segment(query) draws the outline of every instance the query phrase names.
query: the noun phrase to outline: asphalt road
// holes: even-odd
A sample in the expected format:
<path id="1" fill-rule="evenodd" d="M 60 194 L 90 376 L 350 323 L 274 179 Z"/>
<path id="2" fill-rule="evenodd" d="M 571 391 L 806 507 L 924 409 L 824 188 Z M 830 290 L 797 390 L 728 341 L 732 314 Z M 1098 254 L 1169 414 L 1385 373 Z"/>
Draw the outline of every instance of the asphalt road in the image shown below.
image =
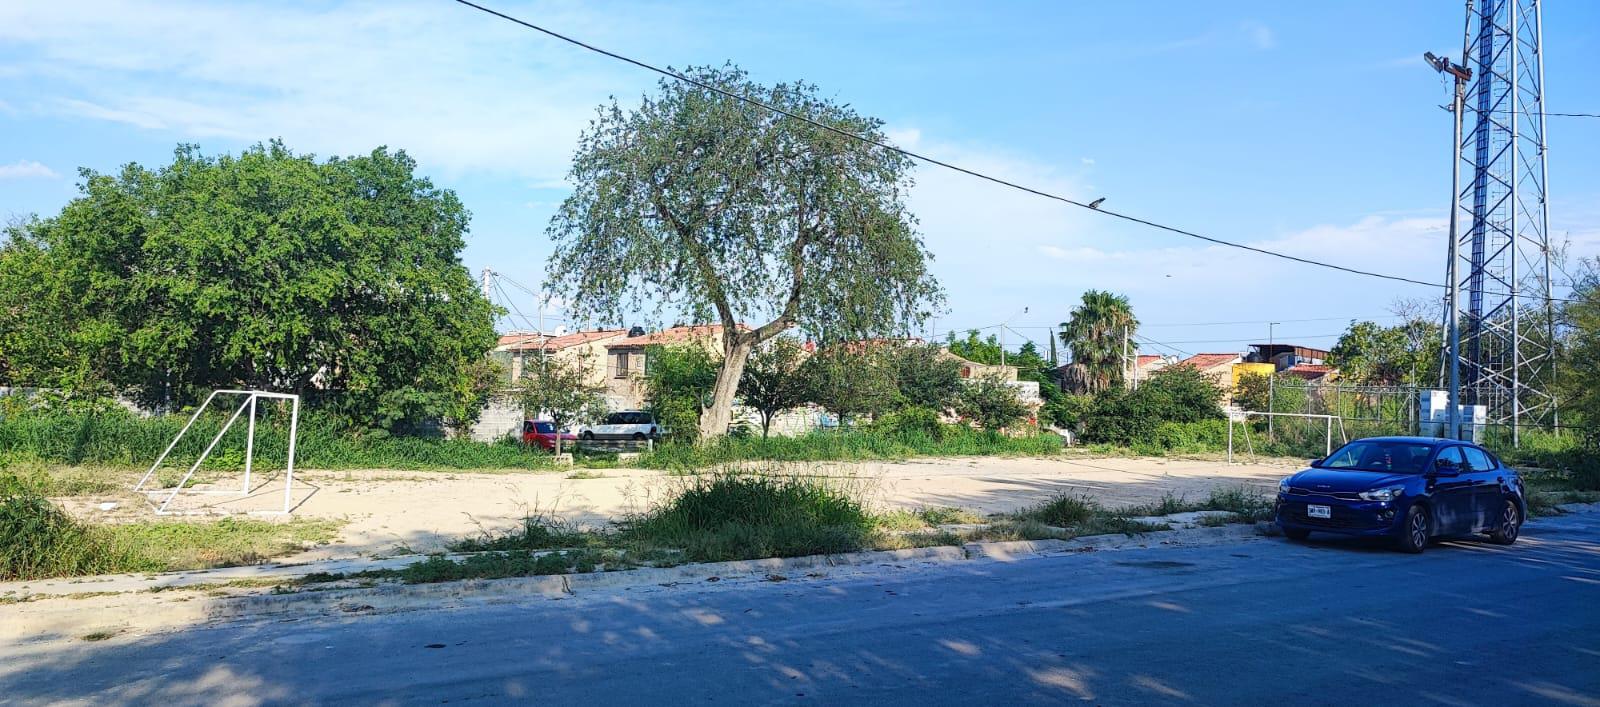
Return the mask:
<path id="1" fill-rule="evenodd" d="M 713 583 L 443 611 L 235 625 L 91 642 L 74 640 L 0 647 L 0 703 L 63 701 L 101 704 L 406 703 L 672 704 L 843 703 L 940 705 L 1075 702 L 1102 704 L 1600 704 L 1600 513 L 1537 521 L 1511 549 L 1469 542 L 1441 544 L 1416 557 L 1351 542 L 1292 543 L 1279 539 L 1218 546 L 1120 551 L 927 569 L 885 569 L 865 576 Z"/>

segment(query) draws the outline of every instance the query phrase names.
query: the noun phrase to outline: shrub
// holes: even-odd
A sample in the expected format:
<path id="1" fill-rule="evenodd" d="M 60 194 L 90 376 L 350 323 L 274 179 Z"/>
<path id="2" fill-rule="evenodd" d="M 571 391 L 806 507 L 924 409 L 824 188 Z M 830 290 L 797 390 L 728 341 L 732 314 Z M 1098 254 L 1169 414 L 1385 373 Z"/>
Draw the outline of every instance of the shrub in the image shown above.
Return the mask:
<path id="1" fill-rule="evenodd" d="M 98 573 L 115 566 L 114 559 L 105 552 L 104 545 L 89 528 L 83 527 L 42 496 L 20 488 L 20 484 L 7 482 L 8 489 L 0 500 L 0 580 L 19 580 Z"/>
<path id="2" fill-rule="evenodd" d="M 1097 502 L 1090 497 L 1062 494 L 1031 508 L 1024 510 L 1020 515 L 1027 519 L 1034 520 L 1058 527 L 1065 527 L 1081 525 L 1093 519 L 1099 510 Z"/>
<path id="3" fill-rule="evenodd" d="M 977 423 L 986 430 L 995 431 L 1005 428 L 1025 419 L 1029 412 L 1028 408 L 1018 397 L 1015 389 L 1000 378 L 986 376 L 968 382 L 956 397 L 955 408 L 960 415 Z"/>
<path id="4" fill-rule="evenodd" d="M 627 522 L 625 534 L 635 542 L 683 549 L 689 561 L 715 561 L 847 552 L 862 549 L 875 523 L 860 503 L 835 482 L 811 477 L 777 477 L 726 473 L 698 478 L 664 504 Z"/>
<path id="5" fill-rule="evenodd" d="M 1098 394 L 1085 421 L 1084 434 L 1086 441 L 1132 446 L 1138 444 L 1159 446 L 1157 430 L 1163 422 L 1188 423 L 1223 419 L 1219 404 L 1221 392 L 1204 376 L 1191 366 L 1177 366 L 1161 370 L 1135 390 L 1130 392 L 1115 388 Z"/>
<path id="6" fill-rule="evenodd" d="M 909 407 L 880 417 L 873 423 L 872 430 L 884 434 L 903 437 L 919 435 L 936 440 L 943 439 L 946 425 L 940 421 L 938 414 L 931 409 L 916 407 Z"/>

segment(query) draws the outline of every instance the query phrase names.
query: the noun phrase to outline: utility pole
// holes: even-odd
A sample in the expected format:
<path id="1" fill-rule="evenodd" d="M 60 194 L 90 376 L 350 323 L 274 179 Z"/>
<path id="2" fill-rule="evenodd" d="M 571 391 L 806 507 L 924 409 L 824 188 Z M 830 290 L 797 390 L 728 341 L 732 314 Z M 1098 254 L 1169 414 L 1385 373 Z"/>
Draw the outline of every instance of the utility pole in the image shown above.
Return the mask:
<path id="1" fill-rule="evenodd" d="M 491 279 L 495 272 L 491 269 L 486 267 L 481 270 L 481 291 L 485 300 L 492 301 L 491 290 L 492 283 Z"/>
<path id="2" fill-rule="evenodd" d="M 1274 367 L 1269 376 L 1269 398 L 1268 413 L 1275 413 L 1275 381 L 1277 370 L 1275 357 L 1272 352 L 1275 347 L 1275 327 L 1279 322 L 1269 322 L 1269 337 L 1268 362 Z M 1276 415 L 1268 414 L 1269 440 L 1275 440 L 1274 420 Z"/>
<path id="3" fill-rule="evenodd" d="M 1452 106 L 1453 126 L 1451 153 L 1452 170 L 1447 273 L 1447 311 L 1446 324 L 1448 372 L 1447 421 L 1448 439 L 1461 439 L 1460 396 L 1459 301 L 1460 282 L 1457 272 L 1459 256 L 1459 205 L 1461 149 L 1465 92 L 1472 75 L 1471 69 L 1429 52 L 1424 54 L 1425 60 L 1439 72 L 1449 74 L 1454 77 L 1454 94 Z M 1463 58 L 1465 63 L 1470 44 L 1470 36 L 1464 41 Z M 1471 15 L 1471 2 L 1467 9 Z"/>
<path id="4" fill-rule="evenodd" d="M 1123 329 L 1123 338 L 1122 353 L 1123 371 L 1125 376 L 1124 385 L 1124 389 L 1129 389 L 1134 386 L 1132 367 L 1129 364 L 1129 328 L 1126 324 Z"/>

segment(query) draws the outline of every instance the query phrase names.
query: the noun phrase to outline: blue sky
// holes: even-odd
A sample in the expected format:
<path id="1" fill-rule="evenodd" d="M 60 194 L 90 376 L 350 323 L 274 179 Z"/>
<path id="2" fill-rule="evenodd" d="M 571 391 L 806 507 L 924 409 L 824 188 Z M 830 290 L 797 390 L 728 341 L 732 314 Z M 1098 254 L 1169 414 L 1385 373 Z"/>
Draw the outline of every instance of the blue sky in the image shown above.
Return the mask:
<path id="1" fill-rule="evenodd" d="M 904 146 L 971 167 L 1161 222 L 1299 255 L 1433 281 L 1442 281 L 1448 196 L 1448 87 L 1419 59 L 1422 51 L 1460 52 L 1461 2 L 1007 3 L 831 2 L 740 3 L 495 2 L 492 6 L 647 61 L 680 66 L 735 61 L 764 83 L 801 78 L 886 123 L 892 137 Z M 577 136 L 596 106 L 613 94 L 629 101 L 652 89 L 657 77 L 441 0 L 353 3 L 23 2 L 0 5 L 0 217 L 54 213 L 75 194 L 79 166 L 107 172 L 124 163 L 163 164 L 179 141 L 219 153 L 278 136 L 302 153 L 353 155 L 383 144 L 408 150 L 437 184 L 456 190 L 475 216 L 463 262 L 475 272 L 487 265 L 536 288 L 550 245 L 544 234 Z M 1086 288 L 1128 293 L 1148 335 L 1184 351 L 1234 351 L 1265 338 L 1272 320 L 1279 340 L 1329 346 L 1349 318 L 1384 316 L 1396 298 L 1438 296 L 1427 288 L 1363 279 L 1217 247 L 1130 225 L 923 165 L 911 200 L 951 303 L 937 331 L 989 326 L 1011 317 L 1017 332 L 1040 341 Z M 1600 119 L 1549 118 L 1552 232 L 1571 241 L 1574 257 L 1600 254 Z M 1553 1 L 1545 10 L 1546 81 L 1550 111 L 1600 112 L 1600 4 Z M 532 298 L 514 290 L 520 310 L 533 313 Z"/>

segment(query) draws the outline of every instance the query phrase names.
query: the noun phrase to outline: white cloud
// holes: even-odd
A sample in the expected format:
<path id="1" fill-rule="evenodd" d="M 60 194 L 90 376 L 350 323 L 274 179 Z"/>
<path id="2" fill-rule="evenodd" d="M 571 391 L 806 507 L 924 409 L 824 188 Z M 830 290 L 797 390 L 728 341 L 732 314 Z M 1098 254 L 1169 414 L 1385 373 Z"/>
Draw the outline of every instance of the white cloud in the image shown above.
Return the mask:
<path id="1" fill-rule="evenodd" d="M 20 160 L 14 163 L 0 166 L 0 179 L 49 178 L 60 176 L 47 166 L 36 161 L 26 160 Z"/>
<path id="2" fill-rule="evenodd" d="M 580 131 L 605 97 L 640 91 L 655 81 L 650 76 L 453 4 L 419 1 L 299 6 L 275 3 L 260 4 L 105 0 L 86 4 L 0 3 L 0 43 L 29 48 L 11 67 L 40 88 L 15 110 L 123 123 L 142 129 L 172 133 L 175 139 L 220 138 L 250 142 L 282 136 L 295 149 L 326 154 L 363 153 L 381 144 L 404 149 L 434 170 L 511 173 L 545 181 L 561 179 Z M 643 24 L 661 32 L 664 21 L 643 11 L 621 18 L 557 5 L 539 8 L 541 19 L 581 35 L 624 43 L 643 37 Z"/>

